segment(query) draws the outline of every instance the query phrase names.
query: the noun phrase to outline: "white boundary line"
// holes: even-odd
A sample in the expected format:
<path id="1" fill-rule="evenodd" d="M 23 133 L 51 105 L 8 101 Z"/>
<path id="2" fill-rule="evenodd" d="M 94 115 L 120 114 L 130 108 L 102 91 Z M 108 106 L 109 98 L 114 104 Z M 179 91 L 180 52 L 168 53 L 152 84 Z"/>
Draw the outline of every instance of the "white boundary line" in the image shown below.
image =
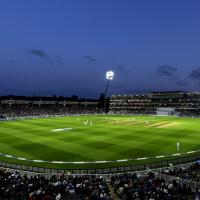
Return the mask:
<path id="1" fill-rule="evenodd" d="M 43 163 L 60 164 L 96 164 L 111 163 L 124 162 L 133 161 L 144 160 L 155 159 L 171 157 L 180 156 L 200 152 L 200 150 L 195 150 L 197 151 L 190 151 L 183 153 L 178 153 L 165 155 L 161 155 L 149 157 L 136 158 L 124 159 L 116 160 L 112 160 L 102 161 L 104 160 L 98 161 L 73 161 L 75 162 L 69 161 L 53 161 L 41 160 L 37 160 L 27 159 L 22 157 L 18 157 L 6 154 L 0 153 L 0 157 L 5 157 L 17 160 L 26 161 L 37 163 Z"/>

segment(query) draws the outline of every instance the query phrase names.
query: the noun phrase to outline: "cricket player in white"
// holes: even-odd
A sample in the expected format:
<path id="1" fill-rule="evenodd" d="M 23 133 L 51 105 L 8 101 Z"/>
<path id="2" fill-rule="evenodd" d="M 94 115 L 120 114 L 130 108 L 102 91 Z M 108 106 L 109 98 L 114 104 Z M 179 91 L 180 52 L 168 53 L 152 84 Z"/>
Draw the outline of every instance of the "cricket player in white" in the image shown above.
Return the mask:
<path id="1" fill-rule="evenodd" d="M 177 151 L 179 151 L 179 150 L 180 145 L 178 141 L 177 143 Z"/>

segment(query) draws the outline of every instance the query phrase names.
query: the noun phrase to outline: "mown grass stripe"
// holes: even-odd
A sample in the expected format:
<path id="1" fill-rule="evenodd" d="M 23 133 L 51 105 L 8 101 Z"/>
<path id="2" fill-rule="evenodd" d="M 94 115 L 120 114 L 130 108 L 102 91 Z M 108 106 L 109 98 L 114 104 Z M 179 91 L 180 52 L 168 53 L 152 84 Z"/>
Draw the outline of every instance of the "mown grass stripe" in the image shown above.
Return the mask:
<path id="1" fill-rule="evenodd" d="M 50 119 L 45 119 L 23 120 L 8 122 L 2 122 L 0 125 L 0 152 L 20 158 L 24 158 L 36 160 L 54 160 L 55 162 L 70 161 L 81 161 L 88 162 L 93 161 L 118 160 L 118 162 L 131 158 L 143 158 L 147 157 L 171 154 L 176 154 L 176 141 L 180 142 L 180 151 L 189 153 L 198 150 L 200 136 L 198 131 L 200 127 L 200 119 L 195 119 L 168 117 L 158 117 L 152 118 L 148 116 L 137 116 L 133 125 L 131 120 L 127 120 L 131 116 L 109 116 L 107 120 L 105 116 L 81 116 L 79 120 L 75 117 L 66 117 Z M 53 133 L 51 129 L 68 127 L 68 125 L 74 129 L 67 132 Z M 86 120 L 93 121 L 93 126 L 84 126 L 82 122 Z M 117 120 L 124 121 L 124 124 L 112 124 Z M 146 126 L 146 121 L 149 121 L 149 127 Z M 159 124 L 162 128 L 154 125 Z"/>

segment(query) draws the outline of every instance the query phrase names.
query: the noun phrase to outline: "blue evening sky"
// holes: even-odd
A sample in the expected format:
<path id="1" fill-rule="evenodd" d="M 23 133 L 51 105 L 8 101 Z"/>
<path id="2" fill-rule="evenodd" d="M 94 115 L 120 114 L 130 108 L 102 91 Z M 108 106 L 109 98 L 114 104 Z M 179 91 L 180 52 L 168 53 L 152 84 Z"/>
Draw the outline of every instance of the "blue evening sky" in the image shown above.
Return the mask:
<path id="1" fill-rule="evenodd" d="M 193 91 L 199 90 L 200 84 L 200 1 L 196 0 L 101 0 L 0 0 L 0 94 L 41 95 L 62 95 L 66 96 L 75 94 L 85 97 L 98 97 L 104 90 L 106 82 L 105 77 L 105 72 L 110 69 L 115 71 L 115 79 L 111 82 L 109 94 L 131 93 L 135 92 L 176 90 Z"/>

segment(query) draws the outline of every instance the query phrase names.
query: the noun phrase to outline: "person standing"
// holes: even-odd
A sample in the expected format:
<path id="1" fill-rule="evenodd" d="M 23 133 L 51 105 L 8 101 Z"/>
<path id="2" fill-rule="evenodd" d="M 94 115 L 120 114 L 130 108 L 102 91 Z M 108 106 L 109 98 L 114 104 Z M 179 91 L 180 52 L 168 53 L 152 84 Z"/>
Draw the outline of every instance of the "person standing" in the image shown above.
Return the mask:
<path id="1" fill-rule="evenodd" d="M 178 153 L 180 149 L 180 145 L 178 141 L 177 143 L 177 149 Z"/>

